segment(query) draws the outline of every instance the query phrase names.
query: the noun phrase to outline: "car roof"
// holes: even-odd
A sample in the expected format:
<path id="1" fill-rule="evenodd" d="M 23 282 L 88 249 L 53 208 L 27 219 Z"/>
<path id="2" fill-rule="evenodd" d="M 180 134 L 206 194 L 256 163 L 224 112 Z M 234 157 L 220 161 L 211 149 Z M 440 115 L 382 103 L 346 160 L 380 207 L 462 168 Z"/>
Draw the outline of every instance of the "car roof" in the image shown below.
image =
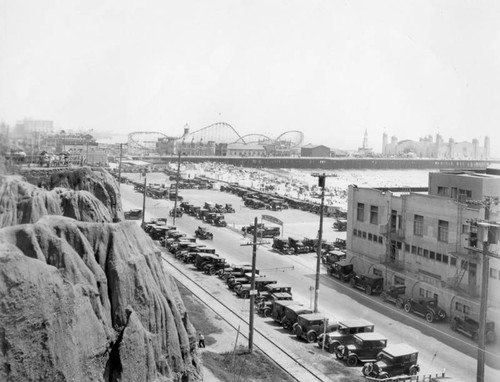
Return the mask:
<path id="1" fill-rule="evenodd" d="M 311 313 L 307 314 L 303 314 L 299 316 L 307 320 L 321 320 L 329 318 L 325 315 L 320 313 Z"/>
<path id="2" fill-rule="evenodd" d="M 289 309 L 294 312 L 303 311 L 311 311 L 311 310 L 305 307 L 305 305 L 298 303 L 294 304 L 286 307 Z M 305 312 L 304 314 L 306 314 Z"/>
<path id="3" fill-rule="evenodd" d="M 360 318 L 359 319 L 355 318 L 354 319 L 350 319 L 339 321 L 339 325 L 347 327 L 359 327 L 370 326 L 374 325 L 374 324 L 364 319 Z"/>
<path id="4" fill-rule="evenodd" d="M 293 296 L 289 293 L 285 293 L 281 292 L 282 293 L 273 293 L 273 297 L 274 296 L 278 298 L 286 298 L 291 297 Z"/>
<path id="5" fill-rule="evenodd" d="M 283 284 L 276 283 L 275 284 L 271 284 L 270 283 L 269 288 L 291 288 L 290 286 Z"/>
<path id="6" fill-rule="evenodd" d="M 385 340 L 388 338 L 384 336 L 375 332 L 367 332 L 365 333 L 359 333 L 355 335 L 364 341 L 368 341 Z"/>
<path id="7" fill-rule="evenodd" d="M 343 259 L 335 263 L 338 264 L 340 266 L 350 265 L 351 264 L 352 266 L 352 263 L 346 259 Z"/>
<path id="8" fill-rule="evenodd" d="M 383 351 L 388 354 L 392 356 L 397 357 L 406 355 L 418 352 L 416 349 L 409 345 L 405 343 L 400 343 L 402 344 L 392 344 L 387 346 Z"/>
<path id="9" fill-rule="evenodd" d="M 346 253 L 340 250 L 331 250 L 329 251 L 328 252 L 328 253 L 340 256 L 346 256 Z"/>

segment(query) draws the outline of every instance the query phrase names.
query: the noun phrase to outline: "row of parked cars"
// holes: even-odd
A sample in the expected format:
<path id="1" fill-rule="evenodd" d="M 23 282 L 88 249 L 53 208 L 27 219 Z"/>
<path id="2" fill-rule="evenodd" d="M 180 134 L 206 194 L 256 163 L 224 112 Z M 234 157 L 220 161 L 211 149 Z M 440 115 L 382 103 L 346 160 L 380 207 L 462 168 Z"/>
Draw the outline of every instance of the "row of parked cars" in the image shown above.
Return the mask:
<path id="1" fill-rule="evenodd" d="M 432 297 L 419 297 L 411 298 L 406 295 L 406 285 L 393 285 L 384 289 L 384 278 L 380 276 L 361 274 L 355 272 L 354 265 L 342 255 L 334 256 L 332 255 L 326 263 L 327 269 L 327 273 L 331 276 L 338 279 L 343 282 L 349 283 L 354 288 L 360 289 L 369 295 L 378 294 L 382 300 L 393 304 L 398 308 L 403 309 L 408 313 L 416 314 L 424 318 L 427 322 L 432 323 L 438 321 L 446 321 L 448 317 L 445 310 L 439 306 L 437 299 Z M 477 341 L 479 330 L 479 322 L 468 316 L 454 316 L 450 321 L 452 330 L 459 332 Z M 495 323 L 489 320 L 486 325 L 485 338 L 486 342 L 491 343 L 496 341 Z"/>
<path id="2" fill-rule="evenodd" d="M 235 211 L 231 204 L 226 204 L 224 205 L 216 203 L 209 202 L 205 202 L 203 206 L 195 206 L 187 201 L 180 203 L 179 209 L 182 213 L 186 213 L 209 224 L 220 227 L 224 227 L 227 226 L 227 222 L 225 220 L 224 213 L 234 213 Z"/>
<path id="3" fill-rule="evenodd" d="M 374 332 L 374 325 L 365 319 L 353 319 L 337 321 L 320 313 L 315 313 L 307 307 L 293 300 L 291 286 L 280 284 L 277 279 L 263 275 L 260 271 L 255 270 L 255 289 L 257 293 L 254 300 L 258 314 L 271 319 L 296 337 L 309 343 L 317 343 L 318 346 L 335 355 L 337 359 L 352 367 L 360 365 L 365 376 L 381 379 L 403 374 L 413 375 L 419 373 L 418 351 L 405 344 L 389 345 L 386 338 Z M 166 224 L 165 220 L 159 221 L 148 222 L 145 226 L 145 230 L 179 260 L 187 264 L 192 264 L 198 270 L 210 275 L 216 275 L 240 298 L 249 298 L 251 293 L 252 268 L 250 264 L 231 265 L 216 253 L 216 250 L 196 241 L 196 237 L 191 237 Z"/>

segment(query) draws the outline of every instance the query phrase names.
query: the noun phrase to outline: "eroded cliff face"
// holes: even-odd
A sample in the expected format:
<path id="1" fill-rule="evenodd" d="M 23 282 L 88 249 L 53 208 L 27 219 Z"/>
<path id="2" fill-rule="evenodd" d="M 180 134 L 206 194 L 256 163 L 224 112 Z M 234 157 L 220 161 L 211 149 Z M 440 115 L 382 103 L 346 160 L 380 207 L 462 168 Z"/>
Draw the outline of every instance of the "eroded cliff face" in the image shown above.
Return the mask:
<path id="1" fill-rule="evenodd" d="M 33 171 L 24 174 L 35 184 L 26 182 L 22 176 L 0 176 L 0 227 L 36 222 L 44 215 L 63 215 L 82 221 L 109 222 L 123 220 L 123 215 L 118 185 L 112 176 L 104 170 L 93 171 L 87 168 L 72 171 L 64 170 L 53 171 L 52 173 L 45 171 Z"/>
<path id="2" fill-rule="evenodd" d="M 189 320 L 174 280 L 164 272 L 158 248 L 135 222 L 114 222 L 122 214 L 116 182 L 108 175 L 95 176 L 85 171 L 76 177 L 57 175 L 46 190 L 14 176 L 0 178 L 0 227 L 0 269 L 0 381 L 196 381 L 202 379 L 200 360 L 196 347 L 196 334 Z M 71 190 L 60 186 L 76 187 Z"/>
<path id="3" fill-rule="evenodd" d="M 193 381 L 201 378 L 200 366 L 196 347 L 196 332 L 185 316 L 185 309 L 175 283 L 163 270 L 157 247 L 134 222 L 110 223 L 86 223 L 63 217 L 48 216 L 40 219 L 37 223 L 4 228 L 0 230 L 0 337 L 1 347 L 0 380 L 17 381 L 41 380 L 62 381 L 80 380 L 113 381 Z"/>

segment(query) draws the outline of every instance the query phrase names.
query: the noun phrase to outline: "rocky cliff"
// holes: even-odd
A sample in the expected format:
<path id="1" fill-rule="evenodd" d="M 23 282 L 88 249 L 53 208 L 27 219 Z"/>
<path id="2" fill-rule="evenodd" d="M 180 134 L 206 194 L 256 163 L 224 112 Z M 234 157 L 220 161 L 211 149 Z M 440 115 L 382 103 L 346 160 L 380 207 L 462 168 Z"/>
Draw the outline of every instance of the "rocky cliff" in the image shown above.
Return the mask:
<path id="1" fill-rule="evenodd" d="M 101 207 L 108 212 L 110 220 L 113 215 L 102 202 L 78 191 L 57 188 L 47 191 L 17 180 L 9 180 L 10 187 L 4 187 L 0 207 L 0 220 L 6 225 L 2 215 L 15 216 L 20 224 L 0 228 L 0 381 L 201 381 L 201 364 L 196 348 L 196 334 L 189 320 L 175 283 L 164 271 L 157 247 L 135 222 L 120 222 L 116 223 L 80 221 L 74 219 L 89 220 L 94 216 L 105 217 L 105 212 L 95 212 Z M 3 197 L 6 193 L 14 198 L 10 201 Z M 22 194 L 16 196 L 14 189 L 21 190 Z M 94 206 L 85 204 L 94 199 Z M 13 215 L 8 208 L 17 208 Z"/>
<path id="2" fill-rule="evenodd" d="M 46 171 L 33 171 L 24 173 L 24 177 L 18 176 L 0 176 L 0 228 L 17 224 L 34 223 L 44 215 L 61 215 L 71 217 L 77 220 L 85 221 L 108 222 L 123 220 L 123 215 L 118 185 L 110 174 L 104 170 L 91 171 L 88 167 L 72 171 L 68 170 Z M 29 179 L 31 183 L 24 181 Z"/>

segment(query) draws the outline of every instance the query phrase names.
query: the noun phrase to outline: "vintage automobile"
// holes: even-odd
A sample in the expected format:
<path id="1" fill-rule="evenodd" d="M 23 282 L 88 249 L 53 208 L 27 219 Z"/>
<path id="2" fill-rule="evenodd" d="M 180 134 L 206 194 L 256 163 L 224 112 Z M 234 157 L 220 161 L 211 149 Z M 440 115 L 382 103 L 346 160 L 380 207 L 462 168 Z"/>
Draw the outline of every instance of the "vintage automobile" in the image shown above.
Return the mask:
<path id="1" fill-rule="evenodd" d="M 340 260 L 340 261 L 327 265 L 327 274 L 328 274 L 341 280 L 341 281 L 348 282 L 353 274 L 354 272 L 354 268 L 353 264 L 346 260 Z"/>
<path id="2" fill-rule="evenodd" d="M 291 287 L 286 285 L 275 283 L 271 283 L 267 285 L 263 288 L 263 289 L 259 291 L 256 297 L 255 302 L 258 303 L 258 302 L 267 300 L 272 294 L 279 293 L 287 293 L 291 295 L 292 295 L 291 289 L 293 289 Z"/>
<path id="3" fill-rule="evenodd" d="M 275 237 L 273 240 L 272 248 L 279 253 L 287 255 L 294 254 L 294 250 L 290 247 L 287 240 Z"/>
<path id="4" fill-rule="evenodd" d="M 346 231 L 347 227 L 347 219 L 342 218 L 338 218 L 334 221 L 333 225 L 333 229 L 337 230 L 338 231 Z"/>
<path id="5" fill-rule="evenodd" d="M 235 282 L 231 288 L 236 291 L 236 293 L 239 297 L 246 298 L 250 297 L 251 283 L 250 284 L 251 278 L 251 274 L 246 274 L 245 277 L 249 280 L 246 282 L 239 282 L 241 283 Z M 255 275 L 255 289 L 258 292 L 263 291 L 267 285 L 272 284 L 276 284 L 277 282 L 276 280 L 268 278 L 265 276 Z"/>
<path id="6" fill-rule="evenodd" d="M 247 273 L 252 271 L 252 267 L 251 264 L 234 264 L 229 267 L 224 269 L 224 270 L 217 273 L 218 277 L 224 280 L 225 280 L 229 277 L 235 275 L 237 272 L 242 271 L 242 274 Z M 256 274 L 259 274 L 259 271 L 257 269 Z"/>
<path id="7" fill-rule="evenodd" d="M 338 346 L 352 344 L 354 341 L 354 335 L 360 333 L 374 332 L 374 324 L 364 319 L 359 319 L 351 319 L 340 321 L 338 330 L 334 332 L 324 334 L 320 334 L 317 341 L 320 348 L 323 348 L 331 353 L 335 353 Z"/>
<path id="8" fill-rule="evenodd" d="M 353 288 L 357 288 L 363 290 L 366 294 L 370 295 L 374 293 L 381 293 L 383 289 L 383 284 L 384 280 L 383 277 L 374 276 L 368 275 L 359 275 L 355 273 L 350 277 L 350 284 Z"/>
<path id="9" fill-rule="evenodd" d="M 403 308 L 406 297 L 405 298 L 406 286 L 404 285 L 391 285 L 385 290 L 381 292 L 380 297 L 384 302 L 389 302 L 394 303 L 397 308 Z"/>
<path id="10" fill-rule="evenodd" d="M 195 237 L 203 240 L 209 239 L 207 240 L 213 240 L 213 233 L 209 232 L 205 227 L 198 226 L 198 227 L 195 231 Z"/>
<path id="11" fill-rule="evenodd" d="M 169 216 L 173 217 L 175 213 L 176 218 L 177 217 L 182 217 L 183 215 L 183 210 L 179 207 L 175 208 L 172 208 L 169 212 Z"/>
<path id="12" fill-rule="evenodd" d="M 375 332 L 369 332 L 356 334 L 355 335 L 352 343 L 347 345 L 339 345 L 335 352 L 337 359 L 343 359 L 347 365 L 352 367 L 358 365 L 358 363 L 373 362 L 377 361 L 377 356 L 387 345 L 387 338 Z"/>
<path id="13" fill-rule="evenodd" d="M 273 307 L 273 303 L 277 301 L 293 301 L 293 298 L 291 294 L 286 292 L 276 292 L 278 293 L 273 293 L 267 296 L 266 300 L 261 300 L 257 305 L 257 313 L 265 317 L 271 317 Z"/>
<path id="14" fill-rule="evenodd" d="M 124 214 L 124 218 L 127 220 L 138 220 L 142 218 L 142 209 L 131 209 L 133 210 L 125 211 Z"/>
<path id="15" fill-rule="evenodd" d="M 285 317 L 286 307 L 293 305 L 297 305 L 299 304 L 295 301 L 291 300 L 276 300 L 272 302 L 272 305 L 271 316 L 275 322 L 281 323 L 284 317 Z"/>
<path id="16" fill-rule="evenodd" d="M 235 210 L 233 206 L 231 205 L 233 204 L 226 203 L 224 208 L 224 212 L 229 213 L 235 213 Z"/>
<path id="17" fill-rule="evenodd" d="M 451 329 L 459 332 L 470 337 L 475 341 L 479 340 L 478 339 L 479 331 L 479 322 L 467 316 L 455 316 L 451 321 Z M 495 323 L 492 321 L 486 321 L 485 334 L 485 342 L 490 343 L 496 342 Z"/>
<path id="18" fill-rule="evenodd" d="M 210 263 L 205 265 L 203 268 L 203 272 L 210 275 L 213 275 L 220 271 L 225 269 L 229 267 L 229 265 L 224 258 L 216 258 L 218 259 L 213 259 Z"/>
<path id="19" fill-rule="evenodd" d="M 207 265 L 213 262 L 220 257 L 216 254 L 204 253 L 198 253 L 195 260 L 195 265 L 197 269 L 203 271 L 206 265 Z"/>
<path id="20" fill-rule="evenodd" d="M 302 314 L 297 317 L 297 322 L 293 326 L 293 332 L 297 338 L 301 339 L 305 339 L 308 343 L 316 342 L 317 338 L 321 333 L 330 332 L 337 330 L 338 324 L 335 320 L 331 320 L 326 316 L 322 314 L 318 313 L 310 313 L 308 314 Z"/>
<path id="21" fill-rule="evenodd" d="M 346 239 L 336 238 L 334 242 L 334 246 L 340 250 L 346 250 Z"/>
<path id="22" fill-rule="evenodd" d="M 425 298 L 421 297 L 419 298 L 410 298 L 405 301 L 404 305 L 404 309 L 407 313 L 411 312 L 424 317 L 427 321 L 427 322 L 431 323 L 437 320 L 445 320 L 447 316 L 445 311 L 439 307 L 437 299 L 433 298 Z"/>
<path id="23" fill-rule="evenodd" d="M 378 354 L 376 362 L 369 362 L 365 363 L 362 369 L 362 372 L 365 377 L 370 377 L 382 380 L 401 375 L 416 375 L 420 372 L 420 367 L 417 363 L 418 359 L 418 351 L 406 344 L 397 344 L 395 345 L 389 345 Z"/>
<path id="24" fill-rule="evenodd" d="M 284 314 L 282 318 L 281 323 L 282 327 L 290 332 L 293 332 L 293 327 L 296 322 L 299 315 L 308 314 L 313 313 L 312 310 L 307 308 L 301 304 L 296 304 L 286 306 L 284 310 Z"/>
<path id="25" fill-rule="evenodd" d="M 322 252 L 321 259 L 323 264 L 332 264 L 337 262 L 341 260 L 345 260 L 347 255 L 344 251 L 336 250 L 330 250 L 328 251 Z"/>
<path id="26" fill-rule="evenodd" d="M 289 236 L 288 240 L 289 246 L 293 249 L 296 254 L 300 254 L 307 253 L 311 252 L 311 248 L 305 245 L 304 245 L 303 241 Z"/>
<path id="27" fill-rule="evenodd" d="M 218 227 L 225 227 L 227 226 L 227 222 L 226 222 L 223 214 L 216 214 L 216 216 L 212 224 L 213 224 Z"/>

